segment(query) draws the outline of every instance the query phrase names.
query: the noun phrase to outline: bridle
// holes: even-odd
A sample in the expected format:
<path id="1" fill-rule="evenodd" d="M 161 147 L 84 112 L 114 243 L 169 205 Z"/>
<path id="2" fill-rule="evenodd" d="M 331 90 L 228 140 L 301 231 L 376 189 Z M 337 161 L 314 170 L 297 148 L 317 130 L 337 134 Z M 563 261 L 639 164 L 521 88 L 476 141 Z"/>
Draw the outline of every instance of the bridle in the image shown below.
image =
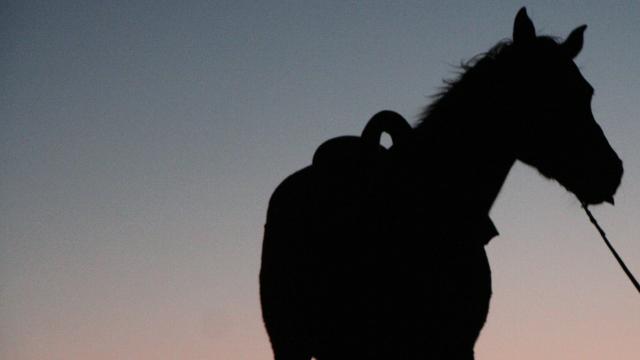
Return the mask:
<path id="1" fill-rule="evenodd" d="M 367 124 L 362 133 L 361 137 L 366 145 L 372 148 L 379 147 L 381 135 L 384 132 L 388 133 L 392 138 L 394 145 L 408 142 L 411 134 L 411 128 L 407 121 L 399 114 L 393 111 L 385 110 L 374 115 Z M 612 245 L 608 239 L 604 231 L 588 208 L 587 203 L 581 202 L 582 207 L 586 213 L 590 221 L 596 228 L 607 246 L 623 270 L 638 292 L 640 294 L 640 285 Z"/>

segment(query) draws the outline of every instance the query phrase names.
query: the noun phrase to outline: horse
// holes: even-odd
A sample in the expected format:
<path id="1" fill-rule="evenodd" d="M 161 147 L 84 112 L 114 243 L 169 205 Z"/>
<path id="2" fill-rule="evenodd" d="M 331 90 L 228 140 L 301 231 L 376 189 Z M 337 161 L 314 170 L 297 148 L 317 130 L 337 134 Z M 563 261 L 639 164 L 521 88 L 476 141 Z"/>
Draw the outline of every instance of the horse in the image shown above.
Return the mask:
<path id="1" fill-rule="evenodd" d="M 378 128 L 361 137 L 344 137 L 318 148 L 313 164 L 287 177 L 272 194 L 267 212 L 260 275 L 260 292 L 263 317 L 276 360 L 387 359 L 474 359 L 474 345 L 487 318 L 491 293 L 491 273 L 484 246 L 498 233 L 488 214 L 513 164 L 518 160 L 535 168 L 542 176 L 556 181 L 585 204 L 611 203 L 622 178 L 623 165 L 591 113 L 592 88 L 573 61 L 583 47 L 585 25 L 575 28 L 564 41 L 554 37 L 538 35 L 524 7 L 515 16 L 512 40 L 502 40 L 488 51 L 464 64 L 457 78 L 447 83 L 413 128 L 376 121 Z M 399 133 L 388 150 L 370 142 L 386 125 L 389 132 Z"/>

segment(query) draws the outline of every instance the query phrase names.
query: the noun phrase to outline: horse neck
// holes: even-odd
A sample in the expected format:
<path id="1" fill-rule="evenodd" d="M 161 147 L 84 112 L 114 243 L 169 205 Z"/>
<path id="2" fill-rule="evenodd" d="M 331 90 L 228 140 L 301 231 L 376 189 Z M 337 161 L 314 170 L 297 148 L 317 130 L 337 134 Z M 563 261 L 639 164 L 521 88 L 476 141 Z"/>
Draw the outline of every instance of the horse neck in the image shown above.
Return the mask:
<path id="1" fill-rule="evenodd" d="M 515 160 L 515 155 L 510 151 L 507 140 L 509 134 L 504 133 L 503 121 L 496 111 L 482 110 L 482 107 L 476 107 L 474 112 L 471 107 L 458 106 L 450 111 L 441 111 L 426 118 L 424 124 L 415 129 L 418 139 L 417 161 L 422 163 L 426 160 L 430 164 L 425 175 L 431 178 L 445 195 L 448 203 L 466 207 L 471 211 L 489 212 L 498 195 Z M 433 126 L 422 126 L 429 122 Z"/>

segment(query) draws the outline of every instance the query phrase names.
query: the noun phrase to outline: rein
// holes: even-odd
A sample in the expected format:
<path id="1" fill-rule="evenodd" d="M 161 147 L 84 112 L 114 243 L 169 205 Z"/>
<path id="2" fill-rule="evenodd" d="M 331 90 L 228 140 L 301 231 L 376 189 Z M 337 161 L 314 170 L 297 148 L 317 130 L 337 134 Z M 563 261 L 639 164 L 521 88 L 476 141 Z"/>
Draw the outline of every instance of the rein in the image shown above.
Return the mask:
<path id="1" fill-rule="evenodd" d="M 582 203 L 582 206 L 588 217 L 590 221 L 596 228 L 607 246 L 623 270 L 635 287 L 640 294 L 640 285 L 633 275 L 624 262 L 620 257 L 609 241 L 605 233 L 596 220 L 588 208 L 588 204 Z"/>

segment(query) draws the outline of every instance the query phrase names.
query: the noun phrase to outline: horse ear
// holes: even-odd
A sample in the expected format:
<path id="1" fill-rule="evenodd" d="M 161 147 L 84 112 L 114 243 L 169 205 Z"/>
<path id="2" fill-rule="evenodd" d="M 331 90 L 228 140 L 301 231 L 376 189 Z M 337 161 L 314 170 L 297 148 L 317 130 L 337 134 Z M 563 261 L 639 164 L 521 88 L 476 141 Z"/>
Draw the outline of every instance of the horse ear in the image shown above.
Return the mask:
<path id="1" fill-rule="evenodd" d="M 514 43 L 525 43 L 533 41 L 536 37 L 534 24 L 528 16 L 525 7 L 522 7 L 518 12 L 515 18 L 514 24 L 513 35 L 513 39 Z"/>
<path id="2" fill-rule="evenodd" d="M 568 37 L 561 45 L 562 50 L 571 58 L 575 58 L 581 50 L 583 46 L 583 42 L 584 32 L 588 25 L 582 25 L 572 31 Z"/>

